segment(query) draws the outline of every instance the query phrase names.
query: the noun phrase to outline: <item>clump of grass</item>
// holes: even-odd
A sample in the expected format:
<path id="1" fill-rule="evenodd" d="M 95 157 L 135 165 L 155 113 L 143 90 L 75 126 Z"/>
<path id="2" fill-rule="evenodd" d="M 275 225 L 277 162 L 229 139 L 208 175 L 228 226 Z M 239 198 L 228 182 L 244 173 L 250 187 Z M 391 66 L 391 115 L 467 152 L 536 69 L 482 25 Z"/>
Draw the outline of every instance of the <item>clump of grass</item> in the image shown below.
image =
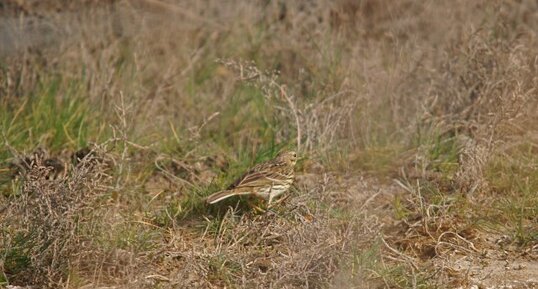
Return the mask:
<path id="1" fill-rule="evenodd" d="M 75 167 L 69 169 L 66 175 L 51 179 L 50 172 L 50 167 L 45 166 L 41 159 L 37 159 L 32 164 L 31 168 L 20 176 L 20 192 L 9 199 L 2 217 L 3 223 L 8 225 L 2 228 L 2 249 L 1 253 L 4 273 L 8 276 L 10 284 L 32 284 L 42 287 L 55 287 L 64 282 L 68 277 L 71 262 L 84 250 L 92 250 L 91 244 L 91 232 L 85 232 L 86 228 L 94 222 L 92 211 L 101 197 L 109 180 L 106 173 L 105 164 L 89 157 Z"/>
<path id="2" fill-rule="evenodd" d="M 2 99 L 2 105 L 0 105 L 1 127 L 3 142 L 16 149 L 29 151 L 39 146 L 45 147 L 56 153 L 63 149 L 69 149 L 74 150 L 88 145 L 90 141 L 96 142 L 102 141 L 105 136 L 103 124 L 99 121 L 103 119 L 98 112 L 92 111 L 88 100 L 84 98 L 83 84 L 76 81 L 65 81 L 57 76 L 50 79 L 42 80 L 31 94 L 20 97 L 11 97 Z M 10 153 L 4 145 L 0 155 L 1 161 L 6 161 Z"/>
<path id="3" fill-rule="evenodd" d="M 513 159 L 496 159 L 487 167 L 486 178 L 491 188 L 492 192 L 487 195 L 491 196 L 491 201 L 487 202 L 491 209 L 481 215 L 485 222 L 491 224 L 495 227 L 502 227 L 501 231 L 508 234 L 513 242 L 518 245 L 525 247 L 534 244 L 538 241 L 538 226 L 536 226 L 536 220 L 538 204 L 538 198 L 536 194 L 538 187 L 537 178 L 538 170 L 533 165 L 536 161 L 533 155 L 524 154 L 519 157 L 519 161 L 515 163 Z"/>

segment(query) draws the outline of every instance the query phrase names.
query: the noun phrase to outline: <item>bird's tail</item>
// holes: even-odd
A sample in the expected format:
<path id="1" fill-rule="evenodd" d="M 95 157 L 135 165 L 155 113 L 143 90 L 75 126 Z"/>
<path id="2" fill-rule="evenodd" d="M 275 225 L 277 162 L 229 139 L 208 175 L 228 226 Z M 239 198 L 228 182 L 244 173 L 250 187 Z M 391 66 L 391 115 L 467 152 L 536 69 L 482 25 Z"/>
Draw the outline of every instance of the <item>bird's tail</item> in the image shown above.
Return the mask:
<path id="1" fill-rule="evenodd" d="M 206 198 L 206 202 L 210 204 L 213 204 L 225 199 L 233 196 L 246 195 L 250 194 L 250 192 L 242 192 L 234 190 L 224 190 L 215 193 L 211 195 Z"/>

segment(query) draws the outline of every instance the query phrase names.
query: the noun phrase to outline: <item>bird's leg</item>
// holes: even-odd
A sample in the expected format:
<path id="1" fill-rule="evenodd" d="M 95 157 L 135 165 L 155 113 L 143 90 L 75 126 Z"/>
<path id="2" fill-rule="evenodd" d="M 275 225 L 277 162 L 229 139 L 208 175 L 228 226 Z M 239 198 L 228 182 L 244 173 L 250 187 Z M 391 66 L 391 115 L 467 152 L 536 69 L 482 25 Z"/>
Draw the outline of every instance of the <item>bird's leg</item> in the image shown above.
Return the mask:
<path id="1" fill-rule="evenodd" d="M 273 206 L 274 206 L 278 205 L 282 203 L 290 197 L 290 195 L 287 195 L 279 199 L 275 202 Z"/>
<path id="2" fill-rule="evenodd" d="M 265 213 L 266 211 L 266 210 L 261 208 L 256 204 L 255 203 L 253 200 L 253 198 L 249 198 L 247 202 L 249 206 L 250 207 L 256 211 L 260 213 Z"/>

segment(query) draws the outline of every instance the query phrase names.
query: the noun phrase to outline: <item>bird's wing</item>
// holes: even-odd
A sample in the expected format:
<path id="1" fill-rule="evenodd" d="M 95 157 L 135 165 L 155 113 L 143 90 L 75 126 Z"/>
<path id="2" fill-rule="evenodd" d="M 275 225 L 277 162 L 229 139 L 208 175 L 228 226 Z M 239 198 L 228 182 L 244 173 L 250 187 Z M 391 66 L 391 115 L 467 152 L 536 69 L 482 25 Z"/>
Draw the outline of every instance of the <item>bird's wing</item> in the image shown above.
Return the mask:
<path id="1" fill-rule="evenodd" d="M 286 175 L 279 171 L 281 170 L 275 169 L 275 165 L 261 164 L 256 166 L 246 173 L 232 184 L 228 188 L 229 190 L 241 187 L 255 187 L 262 186 L 277 182 L 281 182 L 283 177 Z"/>

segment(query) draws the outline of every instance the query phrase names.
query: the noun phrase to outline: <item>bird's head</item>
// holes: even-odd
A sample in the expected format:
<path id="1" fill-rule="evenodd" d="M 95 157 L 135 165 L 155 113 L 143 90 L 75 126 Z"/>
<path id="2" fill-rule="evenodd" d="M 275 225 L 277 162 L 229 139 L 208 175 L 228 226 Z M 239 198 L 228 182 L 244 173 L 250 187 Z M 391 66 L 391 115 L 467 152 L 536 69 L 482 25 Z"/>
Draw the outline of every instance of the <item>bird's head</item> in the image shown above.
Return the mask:
<path id="1" fill-rule="evenodd" d="M 295 151 L 284 151 L 278 154 L 280 155 L 277 156 L 277 160 L 283 162 L 284 162 L 293 166 L 296 164 L 297 160 L 297 155 Z"/>

